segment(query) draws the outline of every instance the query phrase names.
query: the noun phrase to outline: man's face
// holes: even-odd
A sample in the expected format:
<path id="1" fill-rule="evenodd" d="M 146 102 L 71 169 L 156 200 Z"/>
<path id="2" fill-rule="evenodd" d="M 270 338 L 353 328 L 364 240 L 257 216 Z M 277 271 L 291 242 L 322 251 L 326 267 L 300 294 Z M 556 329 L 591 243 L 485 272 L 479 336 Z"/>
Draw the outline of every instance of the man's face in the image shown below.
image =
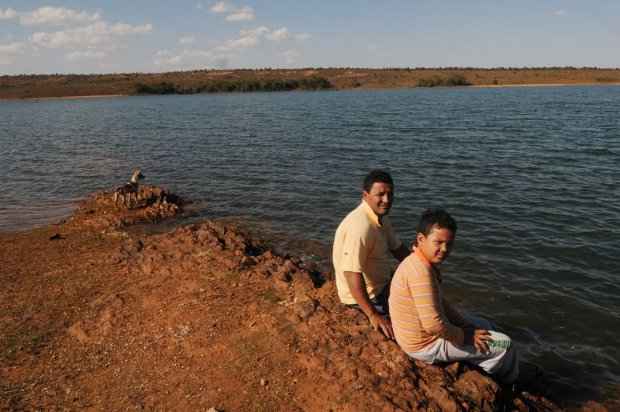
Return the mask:
<path id="1" fill-rule="evenodd" d="M 378 216 L 381 217 L 388 214 L 393 202 L 393 188 L 391 184 L 380 182 L 375 182 L 371 187 L 369 192 L 363 191 L 363 198 L 365 201 Z"/>
<path id="2" fill-rule="evenodd" d="M 449 255 L 453 247 L 455 235 L 451 230 L 434 225 L 430 233 L 426 236 L 420 233 L 417 234 L 417 247 L 430 263 L 434 265 L 442 263 Z"/>

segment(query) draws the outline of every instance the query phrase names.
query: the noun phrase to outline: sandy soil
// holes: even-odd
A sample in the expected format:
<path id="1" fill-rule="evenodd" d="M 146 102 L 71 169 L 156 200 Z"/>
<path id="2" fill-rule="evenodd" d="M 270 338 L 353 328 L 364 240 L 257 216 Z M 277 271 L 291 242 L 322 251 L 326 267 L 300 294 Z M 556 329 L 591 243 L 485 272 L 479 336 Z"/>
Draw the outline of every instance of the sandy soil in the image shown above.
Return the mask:
<path id="1" fill-rule="evenodd" d="M 128 208 L 116 205 L 108 192 L 88 197 L 68 221 L 26 232 L 0 234 L 0 410 L 164 410 L 275 411 L 385 411 L 431 410 L 460 411 L 526 410 L 554 411 L 560 408 L 545 397 L 544 382 L 537 380 L 515 389 L 500 386 L 490 378 L 463 365 L 429 366 L 410 362 L 394 343 L 371 329 L 362 314 L 338 304 L 333 279 L 293 256 L 279 256 L 232 225 L 208 221 L 159 234 L 146 234 L 134 225 L 169 218 L 183 209 L 182 200 L 151 186 Z M 601 405 L 590 403 L 586 410 L 605 410 Z"/>

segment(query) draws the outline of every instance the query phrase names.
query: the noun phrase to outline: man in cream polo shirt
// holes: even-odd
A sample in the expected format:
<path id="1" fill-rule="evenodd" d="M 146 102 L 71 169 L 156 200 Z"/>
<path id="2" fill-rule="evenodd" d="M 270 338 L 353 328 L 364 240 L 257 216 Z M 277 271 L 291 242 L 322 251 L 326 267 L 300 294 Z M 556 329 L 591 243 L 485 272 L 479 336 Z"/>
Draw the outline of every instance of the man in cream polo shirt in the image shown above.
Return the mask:
<path id="1" fill-rule="evenodd" d="M 380 170 L 373 170 L 366 177 L 363 184 L 362 201 L 360 205 L 346 216 L 336 231 L 333 249 L 333 260 L 339 297 L 342 303 L 359 307 L 366 315 L 373 327 L 393 340 L 394 336 L 390 320 L 387 314 L 387 302 L 394 258 L 401 261 L 409 255 L 409 251 L 395 234 L 387 215 L 393 203 L 394 187 L 392 178 L 387 172 Z"/>

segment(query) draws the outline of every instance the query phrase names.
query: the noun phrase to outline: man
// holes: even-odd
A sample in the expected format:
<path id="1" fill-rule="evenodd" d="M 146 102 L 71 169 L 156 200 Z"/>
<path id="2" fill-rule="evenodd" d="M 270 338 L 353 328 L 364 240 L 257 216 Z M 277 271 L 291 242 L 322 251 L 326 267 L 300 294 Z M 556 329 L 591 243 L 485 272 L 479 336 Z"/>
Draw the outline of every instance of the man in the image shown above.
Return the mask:
<path id="1" fill-rule="evenodd" d="M 410 253 L 395 234 L 387 216 L 393 203 L 394 189 L 393 180 L 387 172 L 380 170 L 372 170 L 364 180 L 361 204 L 346 216 L 336 231 L 333 250 L 333 261 L 339 298 L 344 304 L 359 307 L 368 318 L 374 329 L 380 331 L 390 339 L 394 338 L 391 322 L 387 314 L 387 298 L 392 271 L 393 257 L 401 261 Z"/>
<path id="2" fill-rule="evenodd" d="M 453 247 L 457 226 L 453 218 L 441 208 L 424 211 L 417 227 L 415 251 L 400 264 L 391 283 L 391 292 L 389 298 L 389 307 L 397 343 L 410 357 L 430 363 L 440 362 L 463 361 L 477 365 L 490 374 L 495 375 L 502 383 L 512 383 L 517 379 L 519 372 L 517 352 L 510 338 L 504 334 L 494 331 L 493 325 L 484 319 L 461 315 L 444 297 L 441 289 L 442 279 L 439 266 L 449 255 Z"/>

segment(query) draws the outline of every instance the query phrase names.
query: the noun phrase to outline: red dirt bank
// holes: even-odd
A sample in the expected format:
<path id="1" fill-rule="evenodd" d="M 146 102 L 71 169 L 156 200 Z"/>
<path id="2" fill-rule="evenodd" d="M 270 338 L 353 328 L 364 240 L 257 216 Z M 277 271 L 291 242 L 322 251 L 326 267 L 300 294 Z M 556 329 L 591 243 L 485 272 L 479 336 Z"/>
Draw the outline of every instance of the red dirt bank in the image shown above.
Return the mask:
<path id="1" fill-rule="evenodd" d="M 177 197 L 158 198 L 133 210 L 116 209 L 107 193 L 88 198 L 67 222 L 22 233 L 0 234 L 0 373 L 0 410 L 207 410 L 213 407 L 222 411 L 260 410 L 269 411 L 366 411 L 435 410 L 456 411 L 529 410 L 554 411 L 560 408 L 541 396 L 522 391 L 514 395 L 477 371 L 455 364 L 443 368 L 411 363 L 394 343 L 371 329 L 362 315 L 337 303 L 334 282 L 319 273 L 313 273 L 297 258 L 277 256 L 233 227 L 210 221 L 155 235 L 141 234 L 131 228 L 132 223 L 157 220 L 176 214 L 182 205 Z"/>

